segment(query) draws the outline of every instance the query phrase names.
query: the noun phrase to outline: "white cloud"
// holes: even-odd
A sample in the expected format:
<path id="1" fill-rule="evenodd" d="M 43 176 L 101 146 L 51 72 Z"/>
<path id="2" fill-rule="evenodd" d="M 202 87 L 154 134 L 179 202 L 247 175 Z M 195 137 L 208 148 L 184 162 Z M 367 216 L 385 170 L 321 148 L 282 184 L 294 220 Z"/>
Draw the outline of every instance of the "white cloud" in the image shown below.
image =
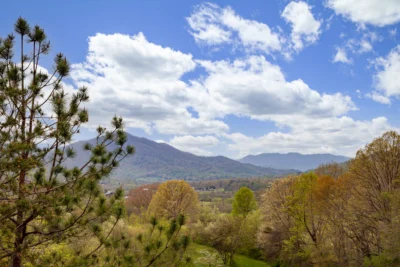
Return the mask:
<path id="1" fill-rule="evenodd" d="M 399 97 L 400 95 L 400 45 L 393 49 L 386 57 L 380 57 L 375 60 L 375 66 L 377 67 L 377 71 L 374 76 L 374 81 L 377 92 L 373 92 L 371 95 L 372 99 L 381 103 L 390 104 L 390 97 Z"/>
<path id="2" fill-rule="evenodd" d="M 188 90 L 187 84 L 181 80 L 182 75 L 193 70 L 196 65 L 191 55 L 160 46 L 147 41 L 143 34 L 141 33 L 134 36 L 115 34 L 110 35 L 98 34 L 89 38 L 89 51 L 85 62 L 73 65 L 71 75 L 74 82 L 78 85 L 86 85 L 89 89 L 91 100 L 87 107 L 90 112 L 90 125 L 94 127 L 100 124 L 106 124 L 114 114 L 124 117 L 127 126 L 143 129 L 149 133 L 154 130 L 163 133 L 185 134 L 195 132 L 199 134 L 208 133 L 217 133 L 228 129 L 227 125 L 219 121 L 207 121 L 194 118 L 187 109 L 189 104 L 187 100 Z"/>
<path id="3" fill-rule="evenodd" d="M 328 118 L 315 120 L 302 118 L 300 122 L 298 117 L 295 116 L 290 120 L 283 121 L 286 125 L 290 125 L 291 129 L 288 133 L 278 132 L 271 132 L 260 137 L 251 137 L 238 133 L 227 135 L 225 136 L 233 142 L 229 146 L 230 150 L 234 151 L 236 157 L 240 158 L 249 154 L 256 154 L 268 152 L 278 152 L 282 153 L 293 152 L 298 152 L 306 154 L 319 153 L 329 153 L 345 155 L 354 157 L 356 151 L 376 137 L 382 134 L 386 131 L 394 129 L 388 122 L 385 117 L 379 117 L 369 121 L 357 121 L 345 116 L 338 118 Z"/>
<path id="4" fill-rule="evenodd" d="M 197 137 L 189 135 L 184 135 L 186 136 L 177 136 L 173 137 L 169 143 L 169 144 L 178 149 L 184 151 L 192 153 L 198 155 L 206 156 L 210 156 L 211 154 L 207 149 L 214 146 L 218 145 L 219 141 L 218 139 L 213 136 L 197 136 Z"/>
<path id="5" fill-rule="evenodd" d="M 216 5 L 211 3 L 207 3 L 196 7 L 195 12 L 193 12 L 191 16 L 187 18 L 188 23 L 191 28 L 191 33 L 194 37 L 197 43 L 203 43 L 209 45 L 217 45 L 231 42 L 231 37 L 232 33 L 230 29 L 228 30 L 226 26 L 222 25 L 221 22 L 222 10 Z"/>
<path id="6" fill-rule="evenodd" d="M 400 22 L 400 1 L 396 0 L 327 0 L 327 6 L 334 10 L 336 14 L 341 15 L 347 18 L 356 23 L 363 25 L 368 24 L 376 26 L 384 26 L 394 24 Z"/>
<path id="7" fill-rule="evenodd" d="M 361 54 L 370 52 L 374 51 L 373 44 L 384 39 L 380 35 L 375 32 L 363 30 L 364 31 L 357 32 L 356 35 L 343 41 L 341 46 L 336 48 L 336 54 L 334 55 L 333 62 L 340 62 L 344 63 L 349 64 L 353 63 L 353 58 L 358 56 Z M 346 36 L 341 33 L 339 37 L 342 39 Z"/>
<path id="8" fill-rule="evenodd" d="M 267 53 L 271 51 L 280 50 L 281 46 L 280 38 L 278 34 L 272 31 L 268 25 L 252 20 L 248 20 L 241 17 L 235 14 L 234 10 L 228 7 L 223 10 L 222 23 L 230 27 L 233 31 L 237 32 L 239 38 L 244 47 L 253 50 L 263 51 Z"/>
<path id="9" fill-rule="evenodd" d="M 87 85 L 91 99 L 87 107 L 90 112 L 90 127 L 106 124 L 116 114 L 124 117 L 127 126 L 144 129 L 148 133 L 154 131 L 174 137 L 168 143 L 180 149 L 199 155 L 207 155 L 224 145 L 217 138 L 225 137 L 232 141 L 230 148 L 237 150 L 240 155 L 264 149 L 278 150 L 279 146 L 284 147 L 279 151 L 318 152 L 351 153 L 365 140 L 369 141 L 380 132 L 391 127 L 385 118 L 378 118 L 372 121 L 356 121 L 344 116 L 350 111 L 357 109 L 351 98 L 341 93 L 324 93 L 311 88 L 301 79 L 287 80 L 279 66 L 269 63 L 264 56 L 251 56 L 231 61 L 218 61 L 194 60 L 191 55 L 149 42 L 142 33 L 132 36 L 118 34 L 98 34 L 89 38 L 89 51 L 85 61 L 72 66 L 71 78 L 76 85 Z M 265 30 L 265 24 L 243 19 L 237 15 L 229 8 L 224 8 L 217 23 L 225 25 L 220 29 L 227 30 L 233 34 L 229 40 L 239 41 L 246 49 L 269 51 L 277 50 L 261 37 L 251 37 Z M 230 115 L 257 120 L 267 120 L 286 128 L 289 132 L 273 132 L 259 138 L 247 137 L 239 133 L 229 134 L 229 126 L 221 119 Z M 194 78 L 189 82 L 183 82 L 182 76 L 194 70 L 196 66 L 204 68 L 207 74 Z M 382 70 L 389 68 L 384 63 L 391 60 L 387 58 L 378 60 Z M 219 44 L 231 41 L 221 40 Z M 209 35 L 198 35 L 202 38 Z"/>
<path id="10" fill-rule="evenodd" d="M 321 32 L 320 28 L 321 26 L 321 21 L 316 20 L 313 15 L 311 11 L 311 7 L 307 3 L 302 1 L 296 2 L 292 1 L 287 5 L 282 13 L 282 17 L 292 26 L 292 31 L 291 35 L 295 50 L 299 51 L 303 48 L 305 44 L 311 44 L 316 42 Z"/>
<path id="11" fill-rule="evenodd" d="M 194 37 L 196 42 L 201 45 L 218 46 L 225 44 L 230 44 L 235 48 L 242 48 L 249 52 L 262 52 L 266 54 L 272 54 L 279 51 L 285 58 L 291 58 L 293 52 L 298 52 L 304 48 L 304 46 L 314 43 L 317 41 L 321 32 L 321 21 L 315 19 L 311 11 L 311 7 L 306 3 L 301 1 L 299 2 L 292 2 L 287 5 L 282 14 L 282 16 L 292 27 L 290 38 L 285 36 L 277 26 L 277 30 L 272 29 L 267 24 L 254 20 L 244 18 L 239 15 L 229 6 L 223 8 L 213 3 L 205 3 L 195 6 L 194 10 L 187 20 L 190 27 L 189 31 Z"/>
<path id="12" fill-rule="evenodd" d="M 195 7 L 195 8 L 191 15 L 187 18 L 190 28 L 190 32 L 194 37 L 196 42 L 200 44 L 215 45 L 219 45 L 227 43 L 233 43 L 242 46 L 247 50 L 254 51 L 260 51 L 268 54 L 275 51 L 280 51 L 282 47 L 281 38 L 278 33 L 273 31 L 268 25 L 256 21 L 243 18 L 235 13 L 235 12 L 230 6 L 222 8 L 215 4 L 209 3 L 204 3 Z"/>
<path id="13" fill-rule="evenodd" d="M 198 64 L 206 69 L 208 76 L 198 81 L 192 81 L 192 99 L 193 107 L 198 113 L 200 117 L 211 119 L 232 115 L 258 120 L 270 120 L 280 129 L 285 129 L 285 131 L 273 131 L 261 137 L 250 137 L 240 133 L 224 133 L 220 135 L 232 142 L 227 146 L 230 150 L 229 155 L 233 157 L 241 157 L 251 153 L 276 152 L 325 153 L 345 154 L 351 157 L 361 147 L 382 133 L 393 128 L 384 117 L 379 117 L 369 121 L 357 121 L 345 115 L 350 111 L 358 110 L 350 97 L 340 93 L 332 94 L 322 94 L 312 89 L 302 80 L 287 81 L 279 67 L 270 63 L 262 56 L 253 56 L 231 62 L 227 61 L 198 61 Z"/>
<path id="14" fill-rule="evenodd" d="M 232 62 L 226 61 L 197 61 L 200 65 L 204 67 L 209 75 L 203 80 L 192 84 L 191 95 L 193 106 L 201 117 L 208 118 L 224 117 L 225 115 L 232 114 L 238 116 L 244 116 L 261 120 L 268 120 L 277 115 L 301 114 L 312 117 L 338 116 L 356 108 L 350 97 L 338 93 L 334 94 L 322 94 L 312 89 L 302 80 L 287 81 L 279 67 L 270 63 L 262 56 L 254 56 L 243 59 L 239 59 Z"/>
<path id="15" fill-rule="evenodd" d="M 233 61 L 197 61 L 205 69 L 209 75 L 198 81 L 192 81 L 191 102 L 201 118 L 213 119 L 230 115 L 258 120 L 265 120 L 272 121 L 280 129 L 285 129 L 285 131 L 273 131 L 261 137 L 250 137 L 240 133 L 222 133 L 219 137 L 224 137 L 231 141 L 228 154 L 233 157 L 241 157 L 251 153 L 276 152 L 325 153 L 345 154 L 351 157 L 362 146 L 384 132 L 393 128 L 383 116 L 370 120 L 361 121 L 350 118 L 347 113 L 357 109 L 351 98 L 340 93 L 332 94 L 322 94 L 312 89 L 302 80 L 287 81 L 279 67 L 269 62 L 262 56 L 253 56 Z M 357 95 L 361 95 L 361 91 L 356 91 Z"/>
<path id="16" fill-rule="evenodd" d="M 353 53 L 357 53 L 359 54 L 368 52 L 373 51 L 373 46 L 372 44 L 378 41 L 382 41 L 383 39 L 381 36 L 376 33 L 371 31 L 363 32 L 361 37 L 359 38 L 354 38 L 348 39 L 345 45 L 347 49 L 351 51 Z"/>
<path id="17" fill-rule="evenodd" d="M 362 40 L 360 44 L 360 53 L 368 52 L 373 50 L 373 48 L 370 42 L 366 40 Z"/>
<path id="18" fill-rule="evenodd" d="M 382 104 L 391 104 L 391 102 L 390 98 L 383 95 L 378 92 L 374 91 L 371 93 L 366 94 L 366 97 L 370 98 L 375 101 Z"/>
<path id="19" fill-rule="evenodd" d="M 167 134 L 175 134 L 179 133 L 194 134 L 218 134 L 229 130 L 229 126 L 222 121 L 203 118 L 195 118 L 191 117 L 186 119 L 173 118 L 171 119 L 159 120 L 155 122 L 156 128 L 157 129 L 161 130 L 162 133 Z"/>
<path id="20" fill-rule="evenodd" d="M 335 63 L 339 62 L 349 64 L 353 63 L 352 62 L 352 60 L 348 58 L 347 54 L 345 49 L 341 48 L 337 48 L 337 51 L 333 59 L 334 64 Z"/>

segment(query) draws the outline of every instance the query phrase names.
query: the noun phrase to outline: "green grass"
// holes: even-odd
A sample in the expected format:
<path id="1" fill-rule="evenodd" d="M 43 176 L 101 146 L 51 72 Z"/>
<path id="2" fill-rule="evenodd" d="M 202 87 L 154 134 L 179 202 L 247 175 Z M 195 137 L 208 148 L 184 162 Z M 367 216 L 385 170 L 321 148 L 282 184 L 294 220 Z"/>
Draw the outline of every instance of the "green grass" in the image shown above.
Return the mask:
<path id="1" fill-rule="evenodd" d="M 234 258 L 236 263 L 238 267 L 267 267 L 269 266 L 266 262 L 250 258 L 243 255 L 236 255 Z"/>
<path id="2" fill-rule="evenodd" d="M 201 245 L 194 243 L 192 243 L 188 250 L 188 255 L 192 258 L 192 262 L 193 262 L 192 266 L 198 267 L 219 266 L 223 266 L 218 254 L 213 248 L 206 246 Z M 243 255 L 234 255 L 234 259 L 238 267 L 270 267 L 267 263 L 263 261 L 253 259 Z"/>

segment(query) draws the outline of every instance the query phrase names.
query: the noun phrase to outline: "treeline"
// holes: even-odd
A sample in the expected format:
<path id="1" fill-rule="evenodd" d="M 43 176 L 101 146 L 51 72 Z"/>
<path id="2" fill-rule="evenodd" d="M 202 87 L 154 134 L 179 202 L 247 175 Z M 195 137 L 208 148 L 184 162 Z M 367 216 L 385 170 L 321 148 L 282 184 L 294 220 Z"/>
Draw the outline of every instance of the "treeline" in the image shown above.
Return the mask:
<path id="1" fill-rule="evenodd" d="M 258 236 L 259 245 L 263 248 L 265 258 L 289 266 L 400 266 L 400 193 L 399 188 L 400 176 L 400 136 L 395 132 L 388 132 L 357 152 L 356 158 L 350 162 L 347 167 L 340 169 L 341 165 L 324 166 L 313 173 L 304 174 L 275 181 L 270 189 L 263 195 L 261 205 L 262 223 Z"/>
<path id="2" fill-rule="evenodd" d="M 254 191 L 263 190 L 269 187 L 273 180 L 273 178 L 262 177 L 260 178 L 235 178 L 227 179 L 213 180 L 197 181 L 193 181 L 189 182 L 196 190 L 201 191 L 209 191 L 222 189 L 224 191 L 231 191 L 236 192 L 242 187 L 247 187 Z"/>

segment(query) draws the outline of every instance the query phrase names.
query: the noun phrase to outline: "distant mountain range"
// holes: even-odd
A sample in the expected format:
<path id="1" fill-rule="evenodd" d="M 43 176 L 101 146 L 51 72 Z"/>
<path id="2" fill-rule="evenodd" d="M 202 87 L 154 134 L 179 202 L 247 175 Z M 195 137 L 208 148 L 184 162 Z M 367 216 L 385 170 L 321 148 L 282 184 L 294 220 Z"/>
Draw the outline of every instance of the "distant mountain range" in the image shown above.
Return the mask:
<path id="1" fill-rule="evenodd" d="M 263 153 L 265 154 L 253 155 L 249 155 L 239 160 L 239 162 L 244 163 L 251 164 L 262 167 L 267 167 L 277 169 L 296 169 L 301 171 L 305 171 L 317 168 L 319 165 L 324 164 L 335 162 L 336 163 L 342 163 L 348 161 L 350 158 L 343 156 L 334 155 L 330 154 L 314 154 L 306 155 L 298 153 L 289 153 L 285 154 L 275 153 Z"/>
<path id="2" fill-rule="evenodd" d="M 265 176 L 272 177 L 278 177 L 300 171 L 287 168 L 282 170 L 266 167 L 262 167 L 236 161 L 223 156 L 209 157 L 198 156 L 185 152 L 179 150 L 165 143 L 159 143 L 143 138 L 136 137 L 129 134 L 127 144 L 135 146 L 135 155 L 125 159 L 116 170 L 112 173 L 111 177 L 120 181 L 128 182 L 134 180 L 141 180 L 145 182 L 152 182 L 155 180 L 177 179 L 194 180 L 228 178 L 261 177 Z M 89 153 L 83 150 L 83 144 L 88 143 L 95 144 L 95 139 L 86 141 L 82 141 L 72 144 L 76 152 L 76 157 L 66 163 L 69 166 L 78 166 L 89 158 Z"/>

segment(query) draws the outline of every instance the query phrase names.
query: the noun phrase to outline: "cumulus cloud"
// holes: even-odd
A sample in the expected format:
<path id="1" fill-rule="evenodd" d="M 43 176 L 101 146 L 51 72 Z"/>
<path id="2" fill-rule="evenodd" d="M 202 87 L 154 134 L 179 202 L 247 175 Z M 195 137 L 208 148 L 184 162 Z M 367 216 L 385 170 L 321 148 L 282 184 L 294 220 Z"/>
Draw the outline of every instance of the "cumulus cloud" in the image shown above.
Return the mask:
<path id="1" fill-rule="evenodd" d="M 149 42 L 142 33 L 132 36 L 117 34 L 108 35 L 98 34 L 89 38 L 89 51 L 85 62 L 73 65 L 71 75 L 75 84 L 88 86 L 91 100 L 88 106 L 91 115 L 90 125 L 95 126 L 107 122 L 115 114 L 125 117 L 126 126 L 144 129 L 148 133 L 155 130 L 161 133 L 168 133 L 185 134 L 195 132 L 199 134 L 226 131 L 229 127 L 221 121 L 207 121 L 195 118 L 191 114 L 187 109 L 188 105 L 187 98 L 188 91 L 187 84 L 181 80 L 182 75 L 193 70 L 196 65 L 190 54 L 185 54 L 167 47 L 163 47 Z"/>
<path id="2" fill-rule="evenodd" d="M 278 32 L 273 31 L 269 26 L 263 23 L 253 20 L 246 19 L 240 16 L 229 6 L 222 8 L 215 4 L 211 3 L 204 3 L 195 7 L 193 12 L 187 19 L 190 28 L 190 32 L 194 37 L 196 42 L 200 44 L 212 45 L 219 45 L 227 43 L 232 43 L 241 46 L 250 51 L 260 51 L 265 53 L 269 53 L 281 50 L 282 46 L 281 38 Z"/>
<path id="3" fill-rule="evenodd" d="M 350 20 L 356 23 L 363 25 L 368 24 L 381 27 L 393 24 L 400 22 L 400 1 L 396 0 L 331 0 L 327 0 L 327 6 L 335 11 L 336 14 L 341 15 Z"/>
<path id="4" fill-rule="evenodd" d="M 374 76 L 374 84 L 377 91 L 371 92 L 370 97 L 375 101 L 386 104 L 390 104 L 390 97 L 400 97 L 400 75 L 399 77 L 400 70 L 400 45 L 391 50 L 391 52 L 385 57 L 380 57 L 376 59 L 374 63 L 377 68 L 377 71 Z"/>
<path id="5" fill-rule="evenodd" d="M 204 3 L 196 6 L 190 16 L 186 18 L 190 28 L 189 31 L 199 45 L 218 46 L 229 44 L 236 48 L 242 48 L 248 52 L 262 52 L 266 54 L 272 54 L 278 52 L 290 59 L 293 53 L 302 50 L 305 46 L 316 42 L 321 32 L 321 25 L 322 21 L 315 19 L 310 7 L 307 3 L 302 1 L 298 2 L 293 1 L 287 5 L 282 13 L 282 17 L 291 25 L 292 29 L 290 36 L 286 36 L 280 29 L 274 30 L 267 24 L 254 20 L 244 18 L 239 15 L 230 7 L 221 7 L 212 3 Z"/>
<path id="6" fill-rule="evenodd" d="M 212 154 L 206 149 L 216 146 L 219 142 L 219 141 L 216 137 L 207 135 L 208 136 L 196 136 L 187 135 L 183 136 L 176 136 L 170 140 L 169 144 L 180 150 L 203 156 L 209 156 Z"/>
<path id="7" fill-rule="evenodd" d="M 382 134 L 386 131 L 394 129 L 388 122 L 385 117 L 379 117 L 369 121 L 358 121 L 346 116 L 338 118 L 329 118 L 313 120 L 303 118 L 298 122 L 295 116 L 292 120 L 282 122 L 291 127 L 291 129 L 288 133 L 280 132 L 271 132 L 260 137 L 251 137 L 236 132 L 225 136 L 233 142 L 229 146 L 230 150 L 234 151 L 236 157 L 240 158 L 249 154 L 257 154 L 267 152 L 275 152 L 284 153 L 296 151 L 306 154 L 319 153 L 329 153 L 345 155 L 354 157 L 356 151 L 376 137 Z"/>
<path id="8" fill-rule="evenodd" d="M 140 128 L 149 133 L 155 131 L 168 136 L 162 138 L 166 141 L 173 136 L 168 143 L 180 149 L 199 155 L 212 155 L 209 151 L 224 146 L 220 140 L 225 138 L 231 141 L 230 149 L 237 150 L 239 154 L 261 152 L 280 151 L 352 153 L 363 144 L 390 127 L 385 117 L 369 121 L 355 121 L 345 115 L 349 112 L 357 109 L 351 98 L 341 93 L 328 93 L 309 87 L 306 82 L 300 79 L 288 80 L 278 66 L 268 61 L 263 55 L 249 56 L 231 61 L 225 60 L 216 61 L 196 60 L 191 55 L 152 43 L 140 33 L 132 36 L 120 34 L 98 34 L 89 38 L 88 54 L 85 61 L 72 66 L 71 77 L 75 86 L 88 86 L 91 100 L 87 107 L 90 113 L 90 127 L 106 124 L 115 114 L 124 117 L 127 127 Z M 230 8 L 223 8 L 210 4 L 205 4 L 197 8 L 209 8 L 205 21 L 201 27 L 197 28 L 191 26 L 193 33 L 199 34 L 196 38 L 205 42 L 215 33 L 201 33 L 210 22 L 218 18 L 216 24 L 222 30 L 227 32 L 225 39 L 215 41 L 212 45 L 238 41 L 246 49 L 268 52 L 281 50 L 281 38 L 265 24 L 241 18 Z M 223 121 L 226 116 L 244 117 L 256 120 L 268 120 L 280 127 L 284 127 L 287 132 L 274 131 L 262 137 L 248 137 L 239 133 L 229 133 L 229 126 Z M 390 79 L 379 73 L 390 69 L 396 64 L 390 55 L 376 61 L 380 71 L 376 76 L 377 88 L 387 88 Z M 196 67 L 205 69 L 205 74 L 185 82 L 182 78 L 184 74 L 192 72 Z M 276 36 L 278 43 L 267 41 L 268 31 L 271 36 Z M 383 90 L 379 89 L 381 95 L 388 97 Z M 199 19 L 193 19 L 193 23 L 198 23 Z M 219 12 L 216 17 L 214 13 L 215 9 Z"/>
<path id="9" fill-rule="evenodd" d="M 312 89 L 302 79 L 288 81 L 279 67 L 269 62 L 262 56 L 253 56 L 231 61 L 197 61 L 206 71 L 208 75 L 200 80 L 192 81 L 192 100 L 190 101 L 200 117 L 211 119 L 232 115 L 257 120 L 267 120 L 273 122 L 282 131 L 273 131 L 261 137 L 251 137 L 238 132 L 234 133 L 222 133 L 218 138 L 227 138 L 231 143 L 227 146 L 230 150 L 229 155 L 236 158 L 255 153 L 272 152 L 332 153 L 353 156 L 357 150 L 377 136 L 388 130 L 393 129 L 385 117 L 379 117 L 369 121 L 355 120 L 346 115 L 351 111 L 358 110 L 350 97 L 340 93 L 332 94 L 324 94 Z"/>
<path id="10" fill-rule="evenodd" d="M 223 117 L 229 114 L 248 117 L 260 120 L 268 120 L 279 115 L 303 114 L 304 116 L 319 117 L 338 116 L 356 108 L 350 97 L 340 93 L 332 94 L 322 94 L 312 89 L 301 79 L 287 81 L 279 67 L 269 62 L 262 56 L 253 56 L 242 59 L 238 59 L 232 62 L 226 61 L 197 61 L 207 71 L 208 75 L 204 80 L 192 84 L 192 104 L 201 117 L 210 118 Z"/>
<path id="11" fill-rule="evenodd" d="M 282 17 L 291 25 L 292 29 L 291 35 L 293 44 L 296 51 L 300 51 L 304 46 L 306 44 L 310 44 L 315 43 L 318 39 L 321 32 L 320 28 L 321 26 L 321 21 L 315 19 L 311 11 L 311 7 L 307 3 L 302 1 L 296 2 L 292 1 L 287 5 L 282 13 Z"/>

